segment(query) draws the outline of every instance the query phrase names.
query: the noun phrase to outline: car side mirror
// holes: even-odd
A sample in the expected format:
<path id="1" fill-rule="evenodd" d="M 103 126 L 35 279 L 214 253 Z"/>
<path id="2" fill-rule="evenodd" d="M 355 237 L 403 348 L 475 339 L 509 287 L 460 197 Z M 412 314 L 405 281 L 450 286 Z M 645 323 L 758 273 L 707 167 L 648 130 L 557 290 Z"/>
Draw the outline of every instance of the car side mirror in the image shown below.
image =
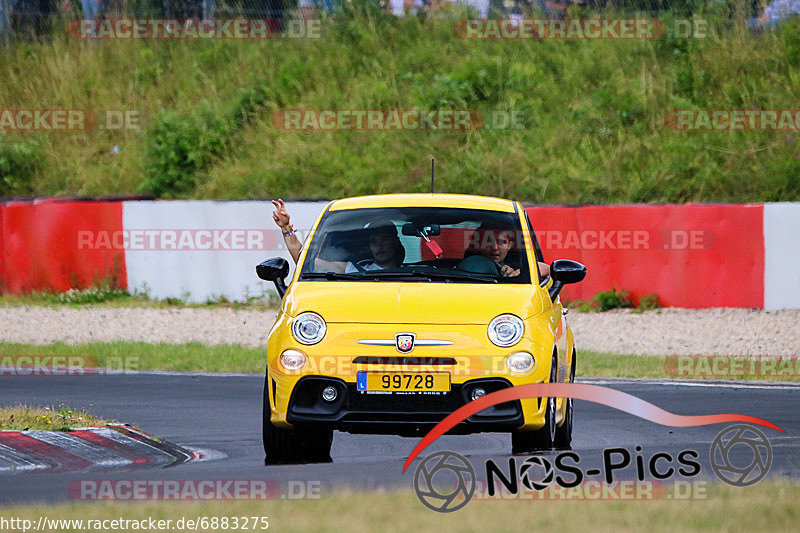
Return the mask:
<path id="1" fill-rule="evenodd" d="M 551 264 L 550 271 L 554 282 L 549 291 L 550 296 L 553 301 L 557 297 L 564 285 L 569 284 L 577 283 L 581 281 L 585 278 L 587 271 L 586 267 L 582 264 L 571 260 L 561 259 L 555 261 Z"/>
<path id="2" fill-rule="evenodd" d="M 284 279 L 288 276 L 289 270 L 289 263 L 284 257 L 274 257 L 264 261 L 256 266 L 256 272 L 258 277 L 263 280 L 273 282 L 280 297 L 283 297 L 287 288 Z"/>

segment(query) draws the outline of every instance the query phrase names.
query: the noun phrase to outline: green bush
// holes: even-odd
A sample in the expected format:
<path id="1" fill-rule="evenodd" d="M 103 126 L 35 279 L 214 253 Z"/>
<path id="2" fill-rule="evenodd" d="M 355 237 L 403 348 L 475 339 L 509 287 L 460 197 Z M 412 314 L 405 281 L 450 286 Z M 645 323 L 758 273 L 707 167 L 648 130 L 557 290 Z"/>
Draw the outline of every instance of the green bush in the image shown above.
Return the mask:
<path id="1" fill-rule="evenodd" d="M 10 141 L 6 135 L 0 135 L 0 196 L 18 194 L 23 194 L 31 192 L 31 185 L 32 177 L 40 168 L 43 155 L 40 144 L 32 140 L 26 140 Z"/>
<path id="2" fill-rule="evenodd" d="M 139 187 L 140 192 L 153 194 L 158 197 L 173 198 L 191 194 L 197 186 L 198 173 L 208 167 L 216 157 L 220 157 L 229 143 L 229 136 L 233 128 L 232 122 L 222 117 L 205 102 L 194 115 L 185 115 L 172 111 L 167 111 L 160 113 L 154 125 L 148 132 L 147 150 L 145 154 L 145 178 Z"/>
<path id="3" fill-rule="evenodd" d="M 595 295 L 592 300 L 601 311 L 606 311 L 619 308 L 631 308 L 635 307 L 634 303 L 629 292 L 624 290 L 619 290 L 611 289 L 611 290 L 600 292 Z"/>
<path id="4" fill-rule="evenodd" d="M 241 89 L 238 100 L 227 113 L 214 108 L 204 101 L 194 114 L 187 115 L 168 111 L 160 113 L 153 127 L 148 130 L 147 150 L 145 154 L 145 178 L 140 185 L 139 192 L 152 194 L 158 197 L 171 198 L 189 196 L 194 192 L 199 180 L 199 173 L 209 168 L 215 159 L 222 156 L 231 145 L 235 134 L 252 121 L 256 114 L 266 103 L 267 93 L 261 85 L 251 85 Z"/>
<path id="5" fill-rule="evenodd" d="M 656 309 L 661 307 L 658 301 L 658 295 L 654 293 L 653 294 L 645 295 L 639 298 L 639 300 L 637 308 L 643 310 L 651 310 Z"/>
<path id="6" fill-rule="evenodd" d="M 621 290 L 611 289 L 612 290 L 598 292 L 590 301 L 578 300 L 568 303 L 567 307 L 572 308 L 576 308 L 579 312 L 604 311 L 621 308 L 632 308 L 636 307 L 630 292 L 625 290 Z M 657 295 L 653 294 L 644 296 L 640 299 L 640 308 L 643 310 L 657 307 Z"/>

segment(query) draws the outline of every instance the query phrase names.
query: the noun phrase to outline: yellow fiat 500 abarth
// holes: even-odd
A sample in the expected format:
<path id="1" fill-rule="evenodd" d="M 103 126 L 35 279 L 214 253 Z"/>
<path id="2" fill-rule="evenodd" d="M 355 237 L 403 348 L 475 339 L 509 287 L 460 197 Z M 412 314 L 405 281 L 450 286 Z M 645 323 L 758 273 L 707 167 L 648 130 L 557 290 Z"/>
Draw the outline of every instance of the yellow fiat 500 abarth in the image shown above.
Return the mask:
<path id="1" fill-rule="evenodd" d="M 577 353 L 558 293 L 564 284 L 582 281 L 587 270 L 580 263 L 560 259 L 547 266 L 528 217 L 520 202 L 477 196 L 438 194 L 405 194 L 348 198 L 329 203 L 310 231 L 288 286 L 289 263 L 283 258 L 271 258 L 256 267 L 258 276 L 274 283 L 282 299 L 281 309 L 268 337 L 263 419 L 263 439 L 267 463 L 329 461 L 333 430 L 411 436 L 423 434 L 455 409 L 488 393 L 523 384 L 574 380 Z M 572 400 L 535 398 L 504 403 L 485 409 L 453 428 L 452 433 L 511 432 L 513 453 L 571 447 Z"/>

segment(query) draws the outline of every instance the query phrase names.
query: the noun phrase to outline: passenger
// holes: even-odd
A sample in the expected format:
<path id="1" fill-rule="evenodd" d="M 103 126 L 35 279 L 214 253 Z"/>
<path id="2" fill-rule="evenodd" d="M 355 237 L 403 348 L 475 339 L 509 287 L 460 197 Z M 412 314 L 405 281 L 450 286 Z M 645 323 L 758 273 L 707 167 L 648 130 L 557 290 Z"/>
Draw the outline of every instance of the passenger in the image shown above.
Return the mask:
<path id="1" fill-rule="evenodd" d="M 368 245 L 370 252 L 371 258 L 354 263 L 349 261 L 331 261 L 317 258 L 315 264 L 315 270 L 350 273 L 397 268 L 401 266 L 405 256 L 405 251 L 398 236 L 396 226 L 390 222 L 383 222 L 368 225 L 369 234 Z M 290 217 L 282 199 L 271 200 L 276 209 L 273 213 L 273 220 L 281 229 L 288 250 L 293 260 L 297 264 L 302 246 L 290 222 Z"/>
<path id="2" fill-rule="evenodd" d="M 290 223 L 290 216 L 282 199 L 271 201 L 275 208 L 272 215 L 275 223 L 281 229 L 284 239 L 285 245 L 296 265 L 298 261 L 302 247 L 302 244 L 296 235 L 294 228 Z"/>

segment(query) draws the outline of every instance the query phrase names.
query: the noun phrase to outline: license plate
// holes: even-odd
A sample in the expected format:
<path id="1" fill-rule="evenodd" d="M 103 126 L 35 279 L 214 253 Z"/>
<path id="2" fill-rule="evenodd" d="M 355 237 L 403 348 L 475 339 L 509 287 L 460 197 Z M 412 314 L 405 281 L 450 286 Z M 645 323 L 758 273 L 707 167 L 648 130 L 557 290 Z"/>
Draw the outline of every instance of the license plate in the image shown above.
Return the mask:
<path id="1" fill-rule="evenodd" d="M 363 372 L 358 372 L 358 391 L 431 392 L 450 392 L 450 372 L 415 373 L 401 372 Z"/>

